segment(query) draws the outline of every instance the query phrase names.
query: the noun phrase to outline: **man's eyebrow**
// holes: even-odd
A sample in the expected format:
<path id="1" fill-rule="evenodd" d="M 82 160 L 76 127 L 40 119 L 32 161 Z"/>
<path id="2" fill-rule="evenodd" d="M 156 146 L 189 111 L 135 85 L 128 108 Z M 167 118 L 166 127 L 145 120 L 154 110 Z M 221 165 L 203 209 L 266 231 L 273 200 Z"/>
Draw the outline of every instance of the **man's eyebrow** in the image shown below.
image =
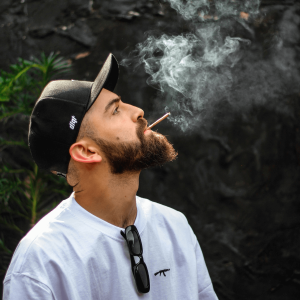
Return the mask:
<path id="1" fill-rule="evenodd" d="M 113 99 L 107 104 L 105 108 L 105 112 L 103 113 L 105 113 L 109 110 L 112 105 L 120 101 L 121 99 L 119 96 Z"/>

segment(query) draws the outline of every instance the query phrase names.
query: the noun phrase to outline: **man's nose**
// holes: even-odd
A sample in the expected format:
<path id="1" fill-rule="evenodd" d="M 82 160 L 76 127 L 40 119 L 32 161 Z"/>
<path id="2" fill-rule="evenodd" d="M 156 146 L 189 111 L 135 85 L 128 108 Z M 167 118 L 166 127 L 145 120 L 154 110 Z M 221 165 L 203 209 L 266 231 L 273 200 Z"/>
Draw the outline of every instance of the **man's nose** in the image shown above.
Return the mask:
<path id="1" fill-rule="evenodd" d="M 138 122 L 136 121 L 140 118 L 143 118 L 144 116 L 144 111 L 141 109 L 137 107 L 133 106 L 132 107 L 132 117 L 131 115 L 133 122 Z"/>

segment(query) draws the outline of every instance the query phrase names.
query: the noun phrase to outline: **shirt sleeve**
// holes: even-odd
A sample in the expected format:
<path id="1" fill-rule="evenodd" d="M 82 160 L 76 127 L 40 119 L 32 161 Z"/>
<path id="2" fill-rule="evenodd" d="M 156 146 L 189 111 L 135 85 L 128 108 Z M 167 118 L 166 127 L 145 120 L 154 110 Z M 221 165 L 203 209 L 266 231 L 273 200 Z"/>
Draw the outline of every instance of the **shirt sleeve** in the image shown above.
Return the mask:
<path id="1" fill-rule="evenodd" d="M 21 300 L 19 299 L 26 300 L 52 300 L 54 299 L 51 291 L 48 286 L 42 283 L 23 274 L 17 273 L 11 275 L 4 283 L 3 296 L 3 300 Z"/>
<path id="2" fill-rule="evenodd" d="M 198 241 L 196 241 L 195 249 L 197 264 L 198 287 L 198 299 L 201 300 L 218 300 L 218 298 L 213 288 L 211 280 L 204 259 L 203 254 L 202 252 Z"/>

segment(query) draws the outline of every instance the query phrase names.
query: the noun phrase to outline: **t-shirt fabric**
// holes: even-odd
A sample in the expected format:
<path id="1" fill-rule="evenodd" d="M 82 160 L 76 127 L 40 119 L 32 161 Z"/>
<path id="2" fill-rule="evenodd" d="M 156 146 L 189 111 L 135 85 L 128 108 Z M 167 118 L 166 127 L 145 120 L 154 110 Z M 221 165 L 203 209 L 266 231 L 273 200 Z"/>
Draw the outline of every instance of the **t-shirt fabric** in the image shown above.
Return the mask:
<path id="1" fill-rule="evenodd" d="M 136 196 L 137 216 L 134 224 L 139 231 L 143 246 L 143 257 L 149 271 L 150 283 L 150 291 L 144 295 L 137 291 L 131 268 L 130 256 L 127 243 L 120 233 L 124 229 L 113 225 L 91 214 L 78 204 L 72 194 L 69 198 L 63 201 L 59 205 L 36 224 L 20 242 L 14 254 L 4 280 L 3 300 L 25 300 L 29 299 L 58 300 L 65 300 L 142 299 L 165 300 L 186 299 L 217 300 L 205 262 L 202 252 L 196 237 L 183 214 L 171 208 L 140 197 Z M 166 269 L 169 271 L 159 272 Z"/>

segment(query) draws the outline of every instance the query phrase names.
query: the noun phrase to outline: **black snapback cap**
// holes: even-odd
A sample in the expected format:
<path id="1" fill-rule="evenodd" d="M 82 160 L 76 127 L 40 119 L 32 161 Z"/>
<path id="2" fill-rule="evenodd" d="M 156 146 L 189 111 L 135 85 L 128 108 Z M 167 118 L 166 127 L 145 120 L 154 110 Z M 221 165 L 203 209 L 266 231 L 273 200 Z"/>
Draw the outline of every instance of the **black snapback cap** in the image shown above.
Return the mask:
<path id="1" fill-rule="evenodd" d="M 116 58 L 110 53 L 94 82 L 71 80 L 56 80 L 49 82 L 42 92 L 33 109 L 30 119 L 28 139 L 28 143 L 33 159 L 39 168 L 50 171 L 56 171 L 57 175 L 66 176 L 70 159 L 69 148 L 76 141 L 82 121 L 86 113 L 93 104 L 103 88 L 113 92 L 117 82 L 119 73 L 119 67 Z"/>

